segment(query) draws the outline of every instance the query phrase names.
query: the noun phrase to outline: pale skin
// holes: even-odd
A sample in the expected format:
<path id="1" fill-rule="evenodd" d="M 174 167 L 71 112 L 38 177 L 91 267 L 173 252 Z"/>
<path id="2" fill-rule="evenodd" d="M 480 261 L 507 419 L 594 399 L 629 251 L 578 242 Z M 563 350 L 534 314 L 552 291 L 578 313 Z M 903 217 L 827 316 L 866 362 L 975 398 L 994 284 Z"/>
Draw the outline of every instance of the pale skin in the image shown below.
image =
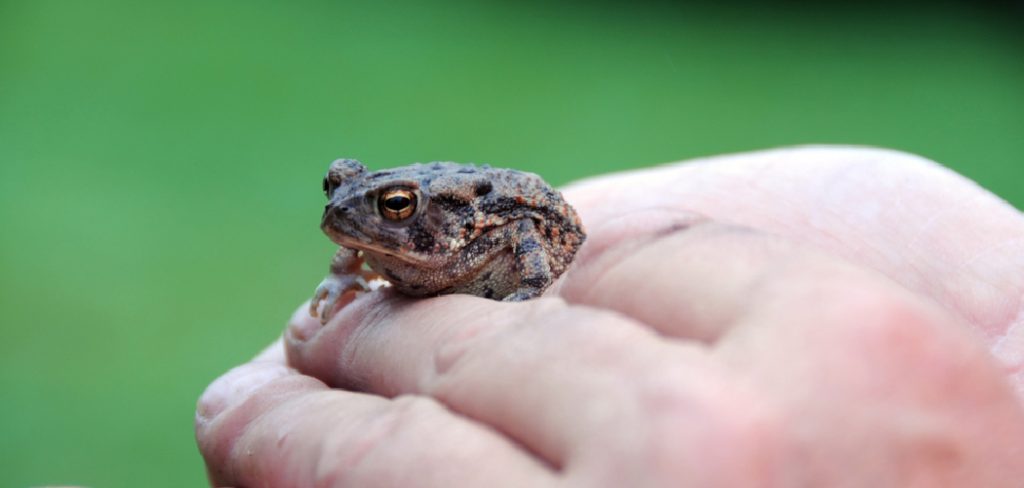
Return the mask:
<path id="1" fill-rule="evenodd" d="M 213 485 L 254 487 L 349 486 L 688 486 L 710 487 L 885 486 L 1021 486 L 1024 466 L 1024 216 L 970 182 L 921 158 L 891 151 L 834 147 L 787 149 L 730 156 L 603 177 L 571 185 L 563 194 L 578 209 L 590 236 L 569 272 L 543 298 L 509 304 L 463 295 L 411 300 L 386 291 L 343 297 L 344 308 L 324 327 L 302 307 L 293 315 L 282 340 L 215 381 L 201 397 L 197 412 L 197 439 Z"/>

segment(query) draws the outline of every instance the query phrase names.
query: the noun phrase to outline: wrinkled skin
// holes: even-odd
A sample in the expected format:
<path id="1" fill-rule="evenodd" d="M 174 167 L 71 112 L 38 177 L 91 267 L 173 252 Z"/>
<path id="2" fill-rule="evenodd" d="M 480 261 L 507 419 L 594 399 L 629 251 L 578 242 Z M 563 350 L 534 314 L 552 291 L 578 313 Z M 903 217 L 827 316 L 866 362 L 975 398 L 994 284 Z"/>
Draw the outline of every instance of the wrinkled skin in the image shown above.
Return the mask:
<path id="1" fill-rule="evenodd" d="M 1024 216 L 964 179 L 925 160 L 897 152 L 855 148 L 799 148 L 729 156 L 603 177 L 576 184 L 565 191 L 591 232 L 571 270 L 541 299 L 509 304 L 462 295 L 416 300 L 383 290 L 345 299 L 344 308 L 324 328 L 303 311 L 296 312 L 280 341 L 211 384 L 198 403 L 195 432 L 213 484 L 220 486 L 550 486 L 849 487 L 1018 486 L 1024 477 L 1024 305 Z"/>
<path id="2" fill-rule="evenodd" d="M 460 292 L 503 301 L 521 301 L 539 296 L 569 265 L 586 236 L 575 210 L 564 201 L 560 193 L 534 174 L 507 169 L 442 162 L 412 165 L 371 172 L 356 160 L 340 159 L 331 164 L 322 186 L 328 199 L 320 228 L 341 247 L 332 260 L 328 277 L 317 287 L 310 308 L 311 315 L 320 317 L 325 324 L 334 313 L 338 300 L 346 291 L 367 289 L 367 280 L 382 276 L 402 294 L 421 297 Z M 396 192 L 410 204 L 401 206 L 407 213 L 389 215 L 384 201 Z M 361 270 L 364 261 L 376 274 L 371 276 Z"/>

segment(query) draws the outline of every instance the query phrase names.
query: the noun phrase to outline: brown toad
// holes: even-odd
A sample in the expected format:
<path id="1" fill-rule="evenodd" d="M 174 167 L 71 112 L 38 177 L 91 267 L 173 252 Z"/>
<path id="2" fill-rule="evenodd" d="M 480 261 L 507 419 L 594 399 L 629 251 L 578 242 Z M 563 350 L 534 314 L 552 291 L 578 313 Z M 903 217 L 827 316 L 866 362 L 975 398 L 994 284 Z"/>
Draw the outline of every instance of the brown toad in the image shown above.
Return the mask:
<path id="1" fill-rule="evenodd" d="M 443 162 L 421 164 L 370 172 L 358 161 L 343 158 L 332 163 L 322 183 L 327 199 L 320 228 L 341 247 L 331 262 L 330 273 L 316 290 L 309 312 L 316 317 L 322 301 L 321 321 L 325 322 L 332 316 L 339 297 L 348 289 L 366 289 L 366 280 L 375 275 L 363 269 L 363 261 L 399 291 L 410 296 L 428 296 L 452 293 L 466 293 L 497 300 L 520 301 L 538 296 L 566 269 L 586 236 L 575 210 L 564 201 L 560 193 L 534 174 L 511 170 Z"/>

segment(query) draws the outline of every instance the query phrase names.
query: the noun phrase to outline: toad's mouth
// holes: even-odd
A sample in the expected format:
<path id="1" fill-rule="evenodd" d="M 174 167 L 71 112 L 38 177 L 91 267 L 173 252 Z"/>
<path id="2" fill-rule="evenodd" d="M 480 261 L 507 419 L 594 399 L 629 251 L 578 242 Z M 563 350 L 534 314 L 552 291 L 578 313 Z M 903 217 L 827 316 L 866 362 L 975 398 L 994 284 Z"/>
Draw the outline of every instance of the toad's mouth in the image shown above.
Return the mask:
<path id="1" fill-rule="evenodd" d="M 347 248 L 361 251 L 367 254 L 385 256 L 391 259 L 396 259 L 414 265 L 422 265 L 430 261 L 426 255 L 410 250 L 403 250 L 384 247 L 364 236 L 366 240 L 351 236 L 332 233 L 329 235 L 334 243 Z"/>

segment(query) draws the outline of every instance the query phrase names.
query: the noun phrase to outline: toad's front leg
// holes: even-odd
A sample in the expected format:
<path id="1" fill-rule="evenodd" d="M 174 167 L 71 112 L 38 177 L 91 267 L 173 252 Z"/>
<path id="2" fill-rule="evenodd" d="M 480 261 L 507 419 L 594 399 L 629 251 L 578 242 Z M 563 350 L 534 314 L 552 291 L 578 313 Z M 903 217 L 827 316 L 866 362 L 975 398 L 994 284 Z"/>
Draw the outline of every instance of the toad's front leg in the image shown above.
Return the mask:
<path id="1" fill-rule="evenodd" d="M 320 316 L 321 323 L 326 324 L 335 313 L 335 309 L 340 298 L 344 293 L 351 290 L 360 291 L 369 291 L 368 281 L 376 277 L 374 273 L 362 269 L 364 260 L 359 251 L 341 247 L 331 260 L 330 273 L 318 286 L 310 303 L 309 310 L 310 315 L 314 317 Z M 322 310 L 320 304 L 323 303 Z"/>

